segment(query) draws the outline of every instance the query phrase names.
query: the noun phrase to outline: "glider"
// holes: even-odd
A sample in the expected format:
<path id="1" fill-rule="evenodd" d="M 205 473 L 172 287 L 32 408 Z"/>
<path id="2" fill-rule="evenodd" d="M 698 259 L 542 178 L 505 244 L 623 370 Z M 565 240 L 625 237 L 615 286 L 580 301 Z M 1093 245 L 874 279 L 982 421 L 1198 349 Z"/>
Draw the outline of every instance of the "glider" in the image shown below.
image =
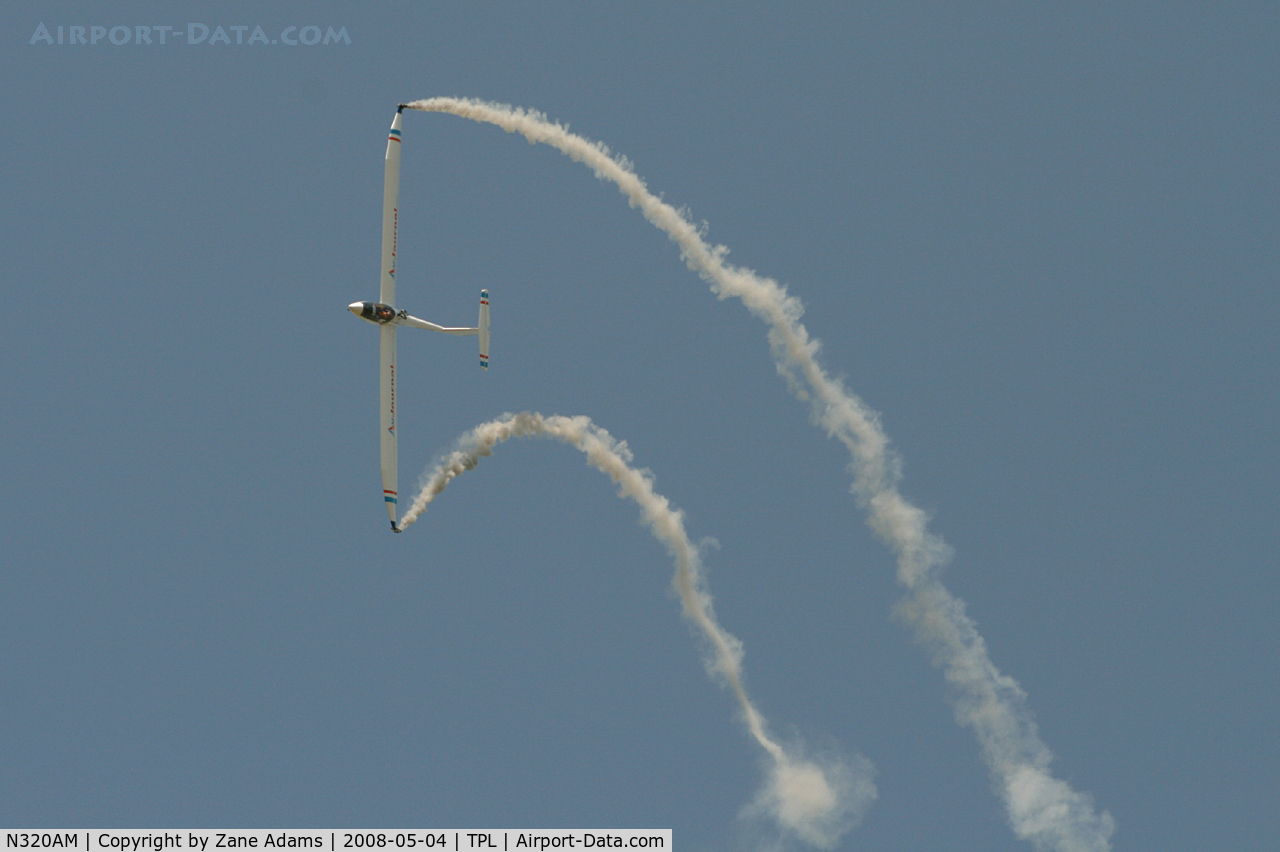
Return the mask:
<path id="1" fill-rule="evenodd" d="M 489 347 L 489 299 L 487 290 L 481 290 L 478 326 L 473 328 L 446 327 L 411 316 L 405 311 L 395 309 L 396 260 L 402 109 L 400 104 L 391 126 L 385 159 L 381 278 L 379 302 L 352 302 L 347 309 L 359 317 L 380 326 L 380 368 L 381 468 L 384 500 L 393 532 L 402 532 L 397 523 L 397 459 L 395 367 L 396 361 L 396 330 L 399 325 L 420 328 L 458 336 L 478 336 L 480 364 L 487 371 Z"/>

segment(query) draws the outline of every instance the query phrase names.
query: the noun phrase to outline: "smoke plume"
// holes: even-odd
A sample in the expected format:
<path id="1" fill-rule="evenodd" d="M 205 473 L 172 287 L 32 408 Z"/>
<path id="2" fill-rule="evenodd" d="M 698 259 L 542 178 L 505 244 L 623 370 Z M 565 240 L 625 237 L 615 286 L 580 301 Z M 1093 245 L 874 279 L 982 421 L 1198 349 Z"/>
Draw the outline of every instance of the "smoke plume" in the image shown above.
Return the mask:
<path id="1" fill-rule="evenodd" d="M 536 112 L 468 99 L 437 97 L 406 104 L 412 109 L 453 114 L 523 135 L 529 142 L 549 145 L 592 169 L 598 178 L 615 184 L 630 203 L 676 243 L 687 266 L 705 279 L 718 298 L 737 298 L 768 326 L 768 339 L 779 372 L 799 399 L 810 402 L 813 422 L 846 447 L 851 457 L 852 491 L 868 513 L 868 524 L 896 555 L 898 578 L 908 592 L 899 610 L 952 686 L 957 722 L 973 730 L 1015 834 L 1042 849 L 1064 852 L 1101 852 L 1109 850 L 1114 821 L 1108 812 L 1097 812 L 1090 797 L 1049 774 L 1050 752 L 1040 738 L 1020 686 L 994 666 L 973 621 L 965 613 L 964 605 L 941 584 L 939 574 L 950 549 L 927 529 L 925 513 L 902 497 L 897 488 L 899 466 L 875 413 L 817 362 L 819 344 L 800 321 L 804 306 L 774 280 L 726 262 L 727 247 L 710 245 L 680 211 L 653 195 L 624 158 L 613 156 L 605 146 L 572 133 Z"/>
<path id="2" fill-rule="evenodd" d="M 619 496 L 633 500 L 640 508 L 644 522 L 672 556 L 676 568 L 673 583 L 686 618 L 695 625 L 708 644 L 707 665 L 710 675 L 732 690 L 751 735 L 768 755 L 769 767 L 767 781 L 749 812 L 770 816 L 784 830 L 815 846 L 831 848 L 842 834 L 858 823 L 876 795 L 871 762 L 858 755 L 851 761 L 828 760 L 821 764 L 779 744 L 768 734 L 766 722 L 747 696 L 742 679 L 743 644 L 718 623 L 701 566 L 698 549 L 686 534 L 682 513 L 654 490 L 652 474 L 632 466 L 633 457 L 627 446 L 585 417 L 545 416 L 527 412 L 507 415 L 480 425 L 460 438 L 454 447 L 425 478 L 424 484 L 401 521 L 402 529 L 412 525 L 453 479 L 476 466 L 497 444 L 516 437 L 549 437 L 571 445 L 583 452 L 589 464 L 610 477 L 619 488 Z"/>

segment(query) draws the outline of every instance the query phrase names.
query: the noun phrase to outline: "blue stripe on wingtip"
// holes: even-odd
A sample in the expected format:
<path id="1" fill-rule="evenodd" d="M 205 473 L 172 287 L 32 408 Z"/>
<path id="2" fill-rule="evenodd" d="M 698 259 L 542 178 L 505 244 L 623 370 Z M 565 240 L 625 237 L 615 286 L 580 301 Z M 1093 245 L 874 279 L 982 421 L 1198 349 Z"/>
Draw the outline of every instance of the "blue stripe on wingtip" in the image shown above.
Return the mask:
<path id="1" fill-rule="evenodd" d="M 392 504 L 398 503 L 397 498 L 389 496 L 384 496 L 384 501 L 388 503 L 394 503 Z"/>

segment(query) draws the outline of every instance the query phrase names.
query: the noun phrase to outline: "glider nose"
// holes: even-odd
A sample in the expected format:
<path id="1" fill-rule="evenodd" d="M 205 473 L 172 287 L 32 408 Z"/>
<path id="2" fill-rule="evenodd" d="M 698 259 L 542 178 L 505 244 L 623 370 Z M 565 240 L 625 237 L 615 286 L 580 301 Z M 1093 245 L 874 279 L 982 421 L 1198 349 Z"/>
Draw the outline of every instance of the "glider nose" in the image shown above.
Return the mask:
<path id="1" fill-rule="evenodd" d="M 361 315 L 364 306 L 362 302 L 353 302 L 348 306 L 348 310 L 357 316 Z"/>

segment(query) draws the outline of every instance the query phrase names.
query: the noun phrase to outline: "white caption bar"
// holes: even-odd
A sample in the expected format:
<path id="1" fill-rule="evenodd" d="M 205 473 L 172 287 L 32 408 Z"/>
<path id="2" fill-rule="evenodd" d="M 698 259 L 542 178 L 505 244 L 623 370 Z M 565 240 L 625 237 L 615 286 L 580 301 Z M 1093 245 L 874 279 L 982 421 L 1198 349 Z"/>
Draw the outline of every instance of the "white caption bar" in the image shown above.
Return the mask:
<path id="1" fill-rule="evenodd" d="M 228 849 L 308 849 L 332 852 L 395 850 L 500 850 L 506 852 L 595 849 L 635 849 L 668 850 L 672 849 L 672 829 L 364 829 L 253 830 L 137 829 L 117 830 L 99 829 L 0 829 L 4 839 L 3 849 L 48 849 L 79 852 L 165 852 L 169 850 L 194 850 L 200 852 Z"/>

